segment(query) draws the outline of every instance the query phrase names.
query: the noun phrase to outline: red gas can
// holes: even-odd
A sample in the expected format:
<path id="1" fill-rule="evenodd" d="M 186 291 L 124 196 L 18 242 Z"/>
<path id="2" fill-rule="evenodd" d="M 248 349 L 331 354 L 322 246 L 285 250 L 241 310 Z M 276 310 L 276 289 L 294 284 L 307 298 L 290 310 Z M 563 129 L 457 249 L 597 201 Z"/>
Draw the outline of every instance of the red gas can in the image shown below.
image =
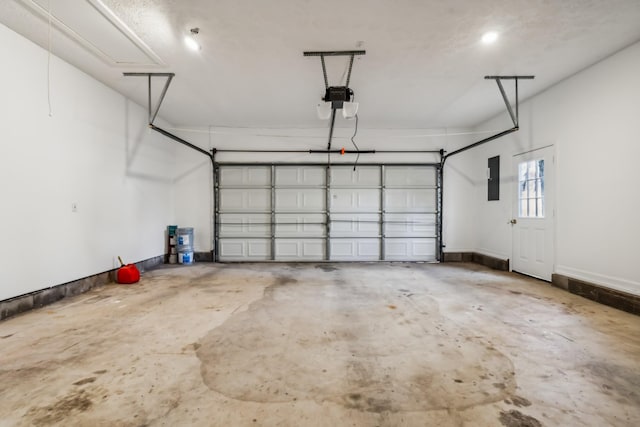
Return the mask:
<path id="1" fill-rule="evenodd" d="M 117 271 L 116 278 L 117 282 L 121 284 L 130 284 L 138 282 L 140 278 L 140 273 L 135 264 L 129 264 L 125 265 L 122 261 L 122 259 L 118 256 L 121 266 Z"/>

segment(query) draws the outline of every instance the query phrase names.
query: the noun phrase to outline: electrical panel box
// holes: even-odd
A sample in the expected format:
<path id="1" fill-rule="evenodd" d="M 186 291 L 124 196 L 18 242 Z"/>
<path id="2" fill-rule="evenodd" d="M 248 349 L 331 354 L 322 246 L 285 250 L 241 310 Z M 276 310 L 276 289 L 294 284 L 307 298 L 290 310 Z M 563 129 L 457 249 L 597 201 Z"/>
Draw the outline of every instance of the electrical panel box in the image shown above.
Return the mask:
<path id="1" fill-rule="evenodd" d="M 496 156 L 488 159 L 487 179 L 488 195 L 488 201 L 494 201 L 499 200 L 500 190 L 500 156 Z"/>

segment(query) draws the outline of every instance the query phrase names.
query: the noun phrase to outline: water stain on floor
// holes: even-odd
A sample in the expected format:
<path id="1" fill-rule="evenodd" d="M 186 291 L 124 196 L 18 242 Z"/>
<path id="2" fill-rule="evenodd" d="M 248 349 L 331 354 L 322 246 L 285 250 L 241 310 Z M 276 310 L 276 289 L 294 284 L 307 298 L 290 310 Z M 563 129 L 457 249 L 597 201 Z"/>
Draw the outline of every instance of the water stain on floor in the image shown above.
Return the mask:
<path id="1" fill-rule="evenodd" d="M 518 407 L 526 407 L 531 406 L 531 402 L 527 399 L 519 396 L 514 396 L 510 399 L 514 405 Z"/>
<path id="2" fill-rule="evenodd" d="M 337 270 L 338 269 L 334 266 L 327 264 L 318 264 L 320 265 L 316 265 L 315 268 L 320 269 L 325 272 L 333 272 Z"/>
<path id="3" fill-rule="evenodd" d="M 502 425 L 506 427 L 542 427 L 541 422 L 535 418 L 524 414 L 517 410 L 512 410 L 508 411 L 501 411 L 499 419 Z"/>
<path id="4" fill-rule="evenodd" d="M 84 390 L 80 390 L 69 394 L 63 397 L 54 403 L 44 407 L 33 408 L 27 412 L 26 416 L 31 419 L 32 424 L 37 426 L 44 425 L 49 425 L 63 420 L 73 412 L 83 412 L 88 410 L 93 404 L 89 394 Z"/>
<path id="5" fill-rule="evenodd" d="M 637 368 L 620 365 L 611 362 L 601 361 L 594 362 L 584 365 L 583 369 L 589 372 L 591 377 L 595 377 L 601 380 L 601 387 L 605 390 L 605 394 L 616 394 L 622 400 L 636 407 L 640 407 L 640 374 Z"/>
<path id="6" fill-rule="evenodd" d="M 438 326 L 445 320 L 439 313 L 438 304 L 427 295 L 400 296 L 389 305 L 391 289 L 350 283 L 345 291 L 345 284 L 328 277 L 297 281 L 291 277 L 275 276 L 272 285 L 266 289 L 263 298 L 251 304 L 247 311 L 237 313 L 202 339 L 196 353 L 201 362 L 201 374 L 205 384 L 211 389 L 237 400 L 259 402 L 290 402 L 298 400 L 330 401 L 348 408 L 374 413 L 460 408 L 504 400 L 516 389 L 511 361 L 503 354 L 487 346 L 470 331 L 453 327 L 445 331 Z M 497 389 L 493 384 L 497 379 L 505 386 Z"/>
<path id="7" fill-rule="evenodd" d="M 79 386 L 95 382 L 96 378 L 97 377 L 89 377 L 75 382 L 74 381 L 73 385 Z"/>

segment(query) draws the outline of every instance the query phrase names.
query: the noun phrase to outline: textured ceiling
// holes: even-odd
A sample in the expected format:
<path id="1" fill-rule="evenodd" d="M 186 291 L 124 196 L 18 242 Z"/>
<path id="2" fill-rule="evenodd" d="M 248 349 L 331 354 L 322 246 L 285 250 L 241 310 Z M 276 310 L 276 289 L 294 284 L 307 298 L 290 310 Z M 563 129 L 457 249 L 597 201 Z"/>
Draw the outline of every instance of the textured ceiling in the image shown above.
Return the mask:
<path id="1" fill-rule="evenodd" d="M 367 54 L 356 59 L 350 85 L 360 103 L 360 123 L 367 128 L 423 128 L 472 126 L 504 110 L 495 82 L 482 79 L 487 74 L 535 74 L 537 79 L 520 83 L 521 98 L 530 96 L 640 39 L 640 0 L 325 0 L 319 1 L 297 0 L 102 0 L 166 65 L 153 68 L 122 68 L 105 62 L 56 29 L 53 33 L 52 52 L 108 85 L 145 106 L 147 93 L 144 79 L 121 76 L 123 71 L 175 72 L 175 77 L 159 115 L 176 126 L 321 127 L 314 110 L 324 90 L 319 58 L 302 57 L 305 50 L 354 50 L 360 41 Z M 0 5 L 0 22 L 46 48 L 47 44 L 47 20 L 34 12 L 20 0 L 4 0 Z M 344 57 L 327 59 L 330 84 L 339 85 L 349 59 Z M 196 53 L 186 50 L 182 39 L 191 27 L 199 27 L 202 50 Z M 480 36 L 487 30 L 499 31 L 501 37 L 491 47 L 480 43 Z M 53 12 L 71 0 L 49 0 Z M 73 0 L 97 3 L 101 0 Z"/>

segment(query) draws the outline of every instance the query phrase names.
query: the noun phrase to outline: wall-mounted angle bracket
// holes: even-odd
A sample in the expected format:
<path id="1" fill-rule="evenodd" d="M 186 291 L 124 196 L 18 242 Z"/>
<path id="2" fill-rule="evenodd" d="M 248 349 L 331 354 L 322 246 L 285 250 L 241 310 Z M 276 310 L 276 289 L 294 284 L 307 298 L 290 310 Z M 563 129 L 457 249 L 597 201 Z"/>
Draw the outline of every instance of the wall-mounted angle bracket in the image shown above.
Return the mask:
<path id="1" fill-rule="evenodd" d="M 130 76 L 140 77 L 148 77 L 148 115 L 149 125 L 152 125 L 156 117 L 172 80 L 175 75 L 174 73 L 153 73 L 131 72 L 126 72 L 122 74 L 126 77 L 132 77 Z M 152 77 L 166 77 L 166 81 L 155 109 L 152 112 L 152 92 L 151 83 Z"/>
<path id="2" fill-rule="evenodd" d="M 175 75 L 174 73 L 155 73 L 133 72 L 126 72 L 122 74 L 126 77 L 147 77 L 148 81 L 148 108 L 149 120 L 148 127 L 159 133 L 209 157 L 213 164 L 213 154 L 155 125 L 154 122 L 172 80 Z M 165 84 L 161 93 L 155 109 L 152 108 L 152 94 L 151 81 L 152 77 L 166 77 Z"/>
<path id="3" fill-rule="evenodd" d="M 506 107 L 514 126 L 511 128 L 493 135 L 449 153 L 441 158 L 442 167 L 444 167 L 445 161 L 450 157 L 475 147 L 499 138 L 508 134 L 519 130 L 519 105 L 518 80 L 527 80 L 534 79 L 533 75 L 518 76 L 512 75 L 514 76 L 485 76 L 485 79 L 490 80 L 496 80 L 499 89 Z M 502 84 L 502 80 L 514 80 L 515 88 L 515 113 Z"/>
<path id="4" fill-rule="evenodd" d="M 518 83 L 519 80 L 525 80 L 534 79 L 534 76 L 530 75 L 525 76 L 485 76 L 484 78 L 488 80 L 495 80 L 497 84 L 506 107 L 509 114 L 511 118 L 515 128 L 519 128 L 519 106 Z M 514 80 L 515 92 L 515 115 L 513 109 L 513 108 L 510 102 L 502 84 L 502 80 Z"/>

